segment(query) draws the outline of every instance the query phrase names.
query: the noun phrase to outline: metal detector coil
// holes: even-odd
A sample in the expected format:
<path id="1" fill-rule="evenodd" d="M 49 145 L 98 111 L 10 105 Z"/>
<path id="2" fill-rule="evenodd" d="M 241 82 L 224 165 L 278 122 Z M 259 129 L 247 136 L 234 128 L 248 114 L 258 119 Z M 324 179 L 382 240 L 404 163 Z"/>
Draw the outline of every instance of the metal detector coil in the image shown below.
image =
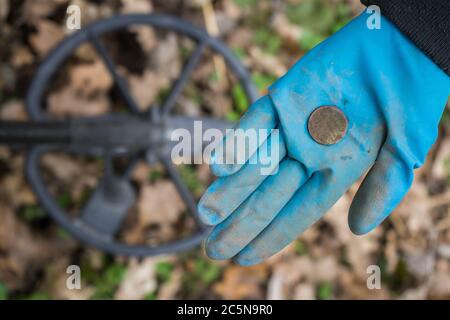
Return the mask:
<path id="1" fill-rule="evenodd" d="M 170 158 L 170 143 L 167 139 L 171 131 L 177 128 L 193 129 L 194 120 L 203 120 L 203 126 L 224 130 L 233 126 L 228 122 L 208 117 L 196 118 L 173 114 L 171 110 L 207 47 L 223 57 L 228 67 L 240 82 L 250 102 L 254 101 L 257 95 L 251 82 L 249 74 L 239 61 L 221 41 L 208 35 L 205 31 L 177 18 L 165 15 L 151 14 L 146 15 L 136 14 L 117 16 L 91 24 L 62 41 L 43 62 L 38 69 L 29 89 L 26 100 L 27 109 L 33 121 L 28 131 L 26 125 L 19 135 L 27 135 L 29 139 L 35 140 L 28 154 L 26 164 L 26 173 L 30 183 L 40 202 L 54 220 L 75 237 L 85 243 L 112 254 L 122 255 L 147 256 L 179 252 L 197 246 L 209 231 L 199 220 L 195 200 L 182 180 Z M 100 37 L 105 33 L 127 28 L 132 25 L 142 25 L 174 32 L 193 40 L 196 46 L 186 61 L 179 77 L 174 83 L 167 97 L 161 106 L 152 107 L 151 115 L 140 112 L 128 89 L 126 81 L 119 73 L 115 64 L 104 46 Z M 159 161 L 167 172 L 197 225 L 197 232 L 188 238 L 154 247 L 142 245 L 129 245 L 118 241 L 115 237 L 129 209 L 135 201 L 135 193 L 129 179 L 135 163 L 142 159 L 149 161 Z M 129 111 L 128 116 L 113 114 L 92 118 L 86 118 L 62 124 L 59 120 L 53 118 L 41 107 L 45 92 L 52 77 L 64 61 L 83 43 L 91 43 L 107 67 Z M 55 151 L 78 155 L 103 155 L 107 167 L 104 176 L 77 218 L 70 217 L 51 195 L 44 181 L 39 165 L 40 158 L 46 153 Z M 121 176 L 116 176 L 110 168 L 112 159 L 121 152 L 124 147 L 140 151 Z"/>

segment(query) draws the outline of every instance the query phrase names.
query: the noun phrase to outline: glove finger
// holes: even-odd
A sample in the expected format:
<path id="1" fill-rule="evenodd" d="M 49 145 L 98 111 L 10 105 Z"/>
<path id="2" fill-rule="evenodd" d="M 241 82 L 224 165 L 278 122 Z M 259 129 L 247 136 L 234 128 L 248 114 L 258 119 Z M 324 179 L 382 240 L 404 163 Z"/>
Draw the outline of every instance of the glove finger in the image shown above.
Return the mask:
<path id="1" fill-rule="evenodd" d="M 266 95 L 257 101 L 252 105 L 233 130 L 227 133 L 223 141 L 216 147 L 211 156 L 211 169 L 214 175 L 221 177 L 230 175 L 235 173 L 242 168 L 248 159 L 256 153 L 258 147 L 262 145 L 270 134 L 270 130 L 275 128 L 278 122 L 278 118 L 273 107 L 271 99 Z M 250 134 L 255 134 L 257 138 L 245 139 L 252 136 Z M 246 139 L 248 143 L 240 143 L 237 141 L 242 141 Z"/>
<path id="2" fill-rule="evenodd" d="M 295 194 L 288 203 L 268 226 L 233 259 L 241 265 L 253 265 L 261 262 L 281 250 L 295 239 L 305 230 L 322 217 L 348 188 L 347 184 L 333 176 L 329 171 L 314 173 L 311 177 Z"/>
<path id="3" fill-rule="evenodd" d="M 353 233 L 360 235 L 364 234 L 370 231 L 380 224 L 394 209 L 398 205 L 409 189 L 413 180 L 413 171 L 411 166 L 398 155 L 393 148 L 388 145 L 383 147 L 375 163 L 364 180 L 357 192 L 350 208 L 348 221 L 349 226 Z"/>
<path id="4" fill-rule="evenodd" d="M 280 165 L 278 173 L 267 178 L 247 200 L 223 222 L 216 226 L 207 239 L 205 248 L 208 256 L 214 259 L 227 259 L 233 257 L 238 253 L 266 227 L 288 202 L 295 193 L 307 179 L 307 174 L 303 165 L 293 159 L 285 158 Z"/>
<path id="5" fill-rule="evenodd" d="M 286 155 L 286 149 L 283 139 L 278 130 L 273 132 L 256 153 L 251 157 L 246 165 L 239 171 L 233 175 L 219 178 L 211 185 L 199 201 L 198 210 L 200 219 L 207 225 L 215 225 L 222 222 L 246 200 L 261 184 L 269 175 L 276 173 L 280 162 Z"/>

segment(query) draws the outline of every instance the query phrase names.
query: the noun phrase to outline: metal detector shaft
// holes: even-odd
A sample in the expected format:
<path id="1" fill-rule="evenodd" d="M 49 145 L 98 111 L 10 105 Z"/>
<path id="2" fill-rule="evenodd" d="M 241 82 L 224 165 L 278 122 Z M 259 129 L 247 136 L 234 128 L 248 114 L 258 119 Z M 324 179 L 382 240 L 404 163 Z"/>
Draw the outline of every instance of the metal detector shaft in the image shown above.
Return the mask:
<path id="1" fill-rule="evenodd" d="M 38 122 L 1 121 L 0 121 L 0 144 L 5 144 L 9 145 L 18 144 L 23 144 L 27 145 L 48 143 L 63 144 L 70 143 L 70 127 L 67 122 L 57 121 L 46 122 L 42 121 Z"/>
<path id="2" fill-rule="evenodd" d="M 114 117 L 103 117 L 88 119 L 54 120 L 50 120 L 34 122 L 0 121 L 0 144 L 14 145 L 17 144 L 32 145 L 39 144 L 61 144 L 72 145 L 82 147 L 101 147 L 109 149 L 120 148 L 128 150 L 134 150 L 148 147 L 149 143 L 150 130 L 148 122 L 140 118 L 123 115 Z"/>

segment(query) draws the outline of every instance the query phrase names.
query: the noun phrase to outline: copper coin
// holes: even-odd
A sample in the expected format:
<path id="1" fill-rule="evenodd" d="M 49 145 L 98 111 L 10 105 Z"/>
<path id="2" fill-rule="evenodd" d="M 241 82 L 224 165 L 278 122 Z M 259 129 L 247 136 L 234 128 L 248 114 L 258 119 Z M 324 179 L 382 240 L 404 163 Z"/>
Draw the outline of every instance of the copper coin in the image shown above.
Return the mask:
<path id="1" fill-rule="evenodd" d="M 318 143 L 324 145 L 331 145 L 340 141 L 346 134 L 348 126 L 348 121 L 344 113 L 338 108 L 334 106 L 323 106 L 314 110 L 311 114 L 308 120 L 308 130 L 312 138 Z"/>

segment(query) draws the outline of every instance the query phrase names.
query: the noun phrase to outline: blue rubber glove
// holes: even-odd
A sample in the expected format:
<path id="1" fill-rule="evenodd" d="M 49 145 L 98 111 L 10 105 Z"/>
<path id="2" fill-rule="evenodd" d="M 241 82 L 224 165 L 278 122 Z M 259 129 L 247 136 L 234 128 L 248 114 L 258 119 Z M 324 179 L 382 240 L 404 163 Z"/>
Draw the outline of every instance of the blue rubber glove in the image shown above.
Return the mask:
<path id="1" fill-rule="evenodd" d="M 282 249 L 323 216 L 334 203 L 362 176 L 368 172 L 351 205 L 348 224 L 355 234 L 365 234 L 381 223 L 401 201 L 412 184 L 414 169 L 422 165 L 431 146 L 437 137 L 438 125 L 450 92 L 450 78 L 410 41 L 388 19 L 382 18 L 380 30 L 369 30 L 366 25 L 368 15 L 363 13 L 334 35 L 305 55 L 291 70 L 271 87 L 268 95 L 253 104 L 238 124 L 238 128 L 279 128 L 281 139 L 266 140 L 266 143 L 279 143 L 279 168 L 274 175 L 260 175 L 259 164 L 212 164 L 211 169 L 219 178 L 210 187 L 199 202 L 199 210 L 202 220 L 207 224 L 215 226 L 206 242 L 206 252 L 213 259 L 233 258 L 238 263 L 244 265 L 259 263 Z M 342 140 L 332 145 L 320 145 L 310 135 L 307 124 L 310 115 L 317 107 L 336 105 L 348 118 L 348 130 Z M 252 157 L 258 156 L 256 150 Z"/>

